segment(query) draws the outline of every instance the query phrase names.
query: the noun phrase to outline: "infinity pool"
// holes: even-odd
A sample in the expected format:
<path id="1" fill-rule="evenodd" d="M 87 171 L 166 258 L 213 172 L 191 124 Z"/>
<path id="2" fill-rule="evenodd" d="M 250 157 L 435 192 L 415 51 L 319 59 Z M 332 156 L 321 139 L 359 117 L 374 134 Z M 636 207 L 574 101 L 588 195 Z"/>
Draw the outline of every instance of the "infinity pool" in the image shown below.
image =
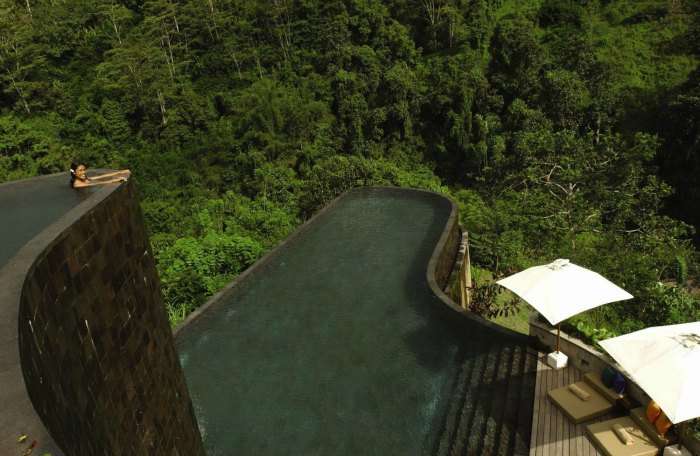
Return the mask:
<path id="1" fill-rule="evenodd" d="M 220 298 L 199 317 L 180 330 L 176 342 L 208 455 L 407 455 L 428 453 L 436 448 L 456 376 L 466 358 L 479 355 L 468 347 L 489 347 L 488 341 L 498 337 L 474 323 L 472 328 L 456 329 L 437 308 L 446 305 L 433 295 L 426 280 L 426 265 L 451 212 L 447 201 L 428 194 L 373 189 L 349 192 L 298 236 L 269 258 L 262 270 L 242 281 L 240 285 Z"/>
<path id="2" fill-rule="evenodd" d="M 89 188 L 77 190 L 69 187 L 69 175 L 55 175 L 38 178 L 0 184 L 0 268 L 19 251 L 22 246 L 71 209 L 83 201 L 94 192 L 94 188 Z"/>

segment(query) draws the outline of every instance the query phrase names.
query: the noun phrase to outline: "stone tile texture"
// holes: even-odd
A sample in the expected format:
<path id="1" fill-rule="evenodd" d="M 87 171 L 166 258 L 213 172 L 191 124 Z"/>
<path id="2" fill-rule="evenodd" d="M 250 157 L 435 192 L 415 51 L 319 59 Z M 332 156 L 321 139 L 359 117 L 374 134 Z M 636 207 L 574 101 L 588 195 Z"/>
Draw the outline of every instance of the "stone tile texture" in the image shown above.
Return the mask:
<path id="1" fill-rule="evenodd" d="M 133 180 L 117 188 L 60 234 L 36 259 L 26 275 L 19 304 L 18 339 L 22 371 L 27 391 L 35 410 L 55 442 L 66 454 L 74 456 L 123 455 L 161 455 L 204 456 L 204 450 L 182 370 L 180 365 L 160 291 L 159 281 L 144 225 Z"/>

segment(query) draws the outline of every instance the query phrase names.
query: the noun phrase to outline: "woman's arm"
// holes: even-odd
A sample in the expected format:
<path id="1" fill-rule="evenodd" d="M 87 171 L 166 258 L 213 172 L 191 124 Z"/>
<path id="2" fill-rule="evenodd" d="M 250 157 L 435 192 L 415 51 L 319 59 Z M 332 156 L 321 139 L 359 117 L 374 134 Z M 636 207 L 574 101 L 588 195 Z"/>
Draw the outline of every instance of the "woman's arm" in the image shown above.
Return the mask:
<path id="1" fill-rule="evenodd" d="M 117 175 L 122 175 L 126 174 L 128 175 L 130 174 L 130 170 L 126 169 L 128 170 L 122 170 L 115 172 L 100 175 L 92 177 L 89 178 L 92 180 L 99 180 Z"/>
<path id="2" fill-rule="evenodd" d="M 77 179 L 73 185 L 74 188 L 80 188 L 84 187 L 97 186 L 106 184 L 113 183 L 125 182 L 127 179 L 123 177 L 118 178 L 105 181 L 91 182 L 84 182 Z"/>

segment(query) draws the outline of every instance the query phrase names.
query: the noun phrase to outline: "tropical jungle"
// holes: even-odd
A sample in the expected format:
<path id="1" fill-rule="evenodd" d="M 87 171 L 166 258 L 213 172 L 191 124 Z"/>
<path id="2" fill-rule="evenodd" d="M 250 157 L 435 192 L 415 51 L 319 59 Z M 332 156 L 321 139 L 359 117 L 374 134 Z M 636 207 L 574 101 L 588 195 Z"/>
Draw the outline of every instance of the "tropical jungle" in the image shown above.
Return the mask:
<path id="1" fill-rule="evenodd" d="M 0 182 L 65 171 L 73 160 L 104 168 L 130 168 L 137 183 L 172 325 L 180 321 L 333 198 L 353 186 L 386 185 L 431 189 L 458 202 L 462 226 L 469 232 L 472 264 L 478 276 L 475 309 L 489 318 L 516 319 L 524 310 L 485 290 L 492 279 L 563 257 L 603 274 L 633 294 L 635 299 L 602 307 L 570 320 L 570 330 L 591 342 L 648 326 L 700 320 L 700 66 L 700 1 L 681 0 L 0 0 Z"/>

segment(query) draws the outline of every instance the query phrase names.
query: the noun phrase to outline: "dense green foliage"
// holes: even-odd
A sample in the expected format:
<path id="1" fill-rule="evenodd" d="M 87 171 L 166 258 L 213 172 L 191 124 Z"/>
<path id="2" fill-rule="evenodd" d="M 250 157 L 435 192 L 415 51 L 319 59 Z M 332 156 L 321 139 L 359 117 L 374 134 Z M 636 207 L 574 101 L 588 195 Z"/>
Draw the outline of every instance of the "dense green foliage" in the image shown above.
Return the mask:
<path id="1" fill-rule="evenodd" d="M 471 232 L 473 261 L 499 275 L 562 256 L 603 273 L 638 298 L 585 314 L 574 322 L 588 337 L 621 333 L 647 325 L 700 319 L 699 304 L 689 288 L 697 274 L 697 255 L 691 243 L 692 224 L 700 225 L 700 47 L 700 8 L 693 0 L 387 0 L 263 0 L 256 2 L 237 0 L 0 0 L 0 181 L 65 170 L 73 158 L 96 166 L 133 169 L 173 323 L 178 321 L 337 194 L 353 186 L 380 184 L 427 188 L 449 194 L 459 202 L 463 225 Z"/>

